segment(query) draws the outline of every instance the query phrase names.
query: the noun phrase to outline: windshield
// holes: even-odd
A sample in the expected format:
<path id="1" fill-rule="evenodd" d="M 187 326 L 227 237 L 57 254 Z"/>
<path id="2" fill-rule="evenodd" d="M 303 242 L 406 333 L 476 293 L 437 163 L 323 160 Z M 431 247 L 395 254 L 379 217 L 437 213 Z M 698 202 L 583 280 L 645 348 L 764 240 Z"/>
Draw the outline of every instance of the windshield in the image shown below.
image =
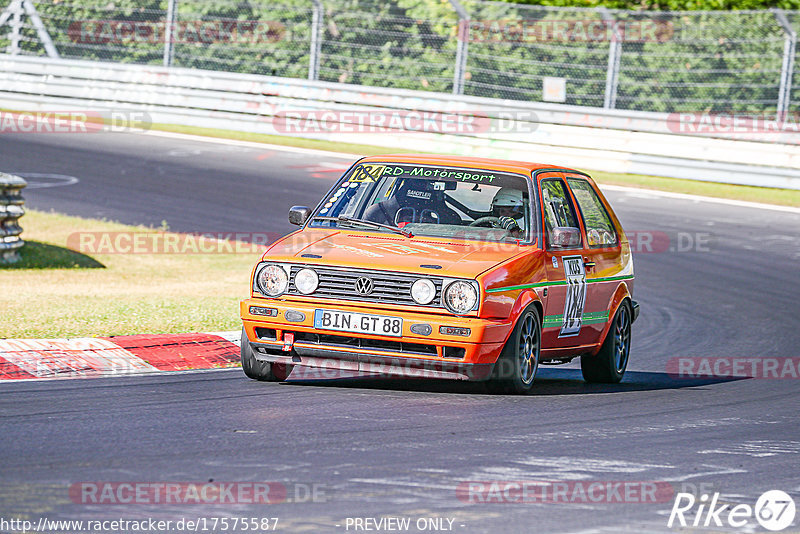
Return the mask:
<path id="1" fill-rule="evenodd" d="M 370 163 L 355 166 L 329 195 L 316 213 L 309 226 L 316 227 L 344 227 L 361 226 L 354 219 L 398 227 L 414 235 L 481 240 L 511 240 L 528 241 L 532 233 L 527 179 L 519 175 L 488 170 L 412 164 Z M 372 225 L 375 231 L 392 231 Z"/>

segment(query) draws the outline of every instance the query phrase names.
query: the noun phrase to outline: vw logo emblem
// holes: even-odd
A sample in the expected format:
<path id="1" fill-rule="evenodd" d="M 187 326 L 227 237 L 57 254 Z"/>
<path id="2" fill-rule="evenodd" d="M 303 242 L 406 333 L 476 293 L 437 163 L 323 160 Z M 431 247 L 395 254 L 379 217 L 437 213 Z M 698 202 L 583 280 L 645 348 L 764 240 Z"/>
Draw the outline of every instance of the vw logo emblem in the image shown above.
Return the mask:
<path id="1" fill-rule="evenodd" d="M 366 277 L 362 277 L 356 280 L 355 285 L 356 292 L 360 295 L 365 296 L 371 294 L 374 288 L 374 284 L 372 279 Z"/>

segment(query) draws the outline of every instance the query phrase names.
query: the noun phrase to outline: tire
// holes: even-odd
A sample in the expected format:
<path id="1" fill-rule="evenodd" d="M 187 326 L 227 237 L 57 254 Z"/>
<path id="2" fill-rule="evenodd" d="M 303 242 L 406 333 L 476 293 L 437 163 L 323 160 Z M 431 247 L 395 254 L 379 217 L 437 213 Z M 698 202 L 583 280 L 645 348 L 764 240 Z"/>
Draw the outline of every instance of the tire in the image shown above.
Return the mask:
<path id="1" fill-rule="evenodd" d="M 520 317 L 492 371 L 492 375 L 487 383 L 487 387 L 492 393 L 509 394 L 524 394 L 529 392 L 532 388 L 539 364 L 541 347 L 541 317 L 535 305 L 530 305 L 524 311 Z"/>
<path id="2" fill-rule="evenodd" d="M 629 302 L 625 300 L 620 306 L 598 354 L 594 356 L 588 355 L 581 356 L 581 369 L 585 381 L 591 383 L 619 383 L 623 377 L 629 360 L 631 343 L 631 327 L 633 315 Z"/>
<path id="3" fill-rule="evenodd" d="M 241 335 L 240 350 L 242 368 L 246 376 L 252 379 L 262 381 L 285 381 L 292 369 L 292 366 L 274 363 L 258 361 L 255 357 L 243 326 Z"/>

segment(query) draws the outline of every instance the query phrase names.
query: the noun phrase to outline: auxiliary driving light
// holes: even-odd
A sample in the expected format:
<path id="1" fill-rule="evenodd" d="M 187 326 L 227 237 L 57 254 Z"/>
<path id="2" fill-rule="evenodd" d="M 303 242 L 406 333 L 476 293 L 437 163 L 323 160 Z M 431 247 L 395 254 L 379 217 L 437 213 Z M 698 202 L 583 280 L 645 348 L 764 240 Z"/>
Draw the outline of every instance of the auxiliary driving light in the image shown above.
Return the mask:
<path id="1" fill-rule="evenodd" d="M 294 282 L 295 288 L 301 293 L 307 295 L 312 293 L 319 287 L 319 278 L 317 274 L 314 270 L 307 268 L 303 268 L 295 275 Z"/>
<path id="2" fill-rule="evenodd" d="M 422 305 L 426 305 L 433 301 L 436 295 L 436 288 L 433 282 L 428 279 L 419 279 L 414 282 L 411 289 L 411 295 L 415 302 Z"/>

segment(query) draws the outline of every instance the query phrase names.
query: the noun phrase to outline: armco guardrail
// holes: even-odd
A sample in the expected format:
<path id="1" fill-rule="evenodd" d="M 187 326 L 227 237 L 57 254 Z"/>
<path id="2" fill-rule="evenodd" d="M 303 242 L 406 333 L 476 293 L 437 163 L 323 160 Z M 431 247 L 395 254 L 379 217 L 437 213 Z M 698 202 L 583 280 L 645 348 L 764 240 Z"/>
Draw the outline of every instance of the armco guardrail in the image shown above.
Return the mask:
<path id="1" fill-rule="evenodd" d="M 16 263 L 19 259 L 19 250 L 25 243 L 20 237 L 22 230 L 18 219 L 24 215 L 24 200 L 20 191 L 28 184 L 25 180 L 17 176 L 0 173 L 0 264 Z"/>
<path id="2" fill-rule="evenodd" d="M 5 74 L 0 83 L 0 96 L 6 108 L 29 110 L 146 112 L 151 122 L 286 135 L 406 149 L 537 161 L 594 170 L 662 176 L 773 187 L 800 189 L 800 135 L 790 122 L 775 128 L 726 129 L 721 127 L 683 129 L 684 117 L 674 114 L 623 111 L 461 96 L 417 91 L 378 88 L 213 71 L 0 55 L 0 68 Z M 381 134 L 354 132 L 352 112 L 392 115 L 418 111 L 490 118 L 493 127 L 474 132 L 437 133 L 396 129 Z M 310 111 L 329 112 L 324 127 L 289 128 L 285 117 Z"/>
<path id="3" fill-rule="evenodd" d="M 392 88 L 404 88 L 528 102 L 547 102 L 642 111 L 699 111 L 707 109 L 755 113 L 780 113 L 800 110 L 794 77 L 800 11 L 779 9 L 702 11 L 629 10 L 594 7 L 546 6 L 488 0 L 280 0 L 177 0 L 105 2 L 82 0 L 0 0 L 0 48 L 14 54 L 218 70 Z M 753 2 L 794 7 L 792 2 Z"/>

